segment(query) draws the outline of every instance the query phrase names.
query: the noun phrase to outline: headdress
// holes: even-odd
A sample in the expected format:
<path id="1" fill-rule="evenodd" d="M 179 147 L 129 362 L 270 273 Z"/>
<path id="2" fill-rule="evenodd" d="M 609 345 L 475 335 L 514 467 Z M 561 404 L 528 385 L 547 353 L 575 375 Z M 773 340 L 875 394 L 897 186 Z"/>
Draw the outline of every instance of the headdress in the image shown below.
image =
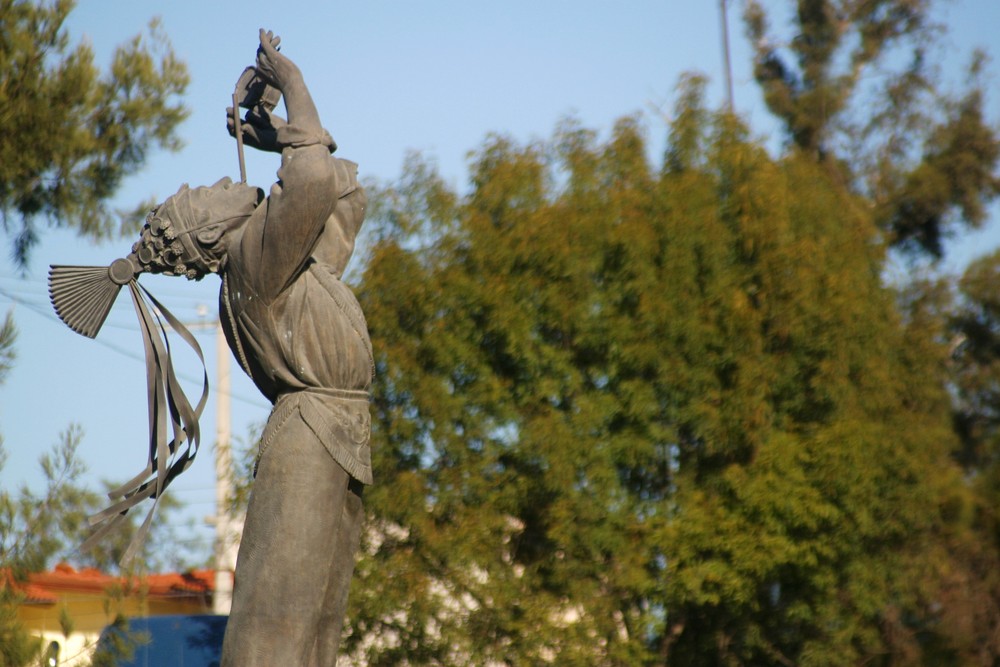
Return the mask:
<path id="1" fill-rule="evenodd" d="M 208 273 L 218 271 L 220 261 L 211 247 L 219 236 L 216 226 L 249 214 L 211 221 L 192 199 L 192 190 L 183 185 L 180 190 L 148 215 L 140 237 L 127 257 L 118 259 L 107 266 L 51 266 L 49 277 L 50 297 L 58 315 L 72 330 L 94 339 L 99 332 L 122 286 L 128 286 L 140 325 L 145 348 L 149 415 L 148 458 L 146 468 L 126 483 L 109 493 L 113 505 L 90 518 L 91 523 L 101 527 L 79 547 L 86 550 L 114 528 L 134 505 L 147 498 L 153 498 L 153 505 L 122 559 L 123 564 L 134 558 L 148 531 L 158 499 L 171 481 L 191 465 L 199 447 L 200 435 L 198 422 L 207 401 L 208 379 L 200 346 L 185 326 L 136 280 L 143 273 L 163 273 L 199 279 Z M 167 332 L 169 327 L 193 349 L 203 365 L 203 388 L 197 404 L 192 404 L 183 391 L 173 369 Z"/>
<path id="2" fill-rule="evenodd" d="M 210 259 L 192 236 L 199 226 L 190 201 L 190 191 L 185 184 L 180 191 L 149 212 L 139 240 L 133 245 L 132 252 L 145 272 L 174 274 L 196 281 L 208 273 L 218 271 L 219 259 Z"/>

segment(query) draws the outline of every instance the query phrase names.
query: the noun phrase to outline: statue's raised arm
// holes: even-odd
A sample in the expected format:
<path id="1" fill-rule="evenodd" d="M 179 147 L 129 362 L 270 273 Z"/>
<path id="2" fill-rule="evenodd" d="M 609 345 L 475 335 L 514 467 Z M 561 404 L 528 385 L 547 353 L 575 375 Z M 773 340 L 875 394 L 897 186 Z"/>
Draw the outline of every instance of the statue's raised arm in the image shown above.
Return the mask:
<path id="1" fill-rule="evenodd" d="M 259 106 L 248 111 L 247 122 L 242 125 L 244 136 L 268 136 L 267 149 L 281 151 L 282 159 L 277 182 L 270 189 L 267 206 L 249 219 L 239 238 L 234 238 L 229 253 L 240 258 L 240 264 L 248 269 L 258 296 L 268 302 L 288 286 L 312 254 L 328 220 L 336 208 L 345 177 L 352 178 L 336 168 L 336 161 L 329 155 L 334 142 L 323 127 L 309 90 L 297 65 L 276 48 L 281 39 L 261 29 L 256 61 L 256 75 L 266 84 L 280 91 L 287 113 L 287 121 Z M 267 125 L 255 123 L 259 119 L 266 119 Z M 268 128 L 267 134 L 256 132 Z"/>

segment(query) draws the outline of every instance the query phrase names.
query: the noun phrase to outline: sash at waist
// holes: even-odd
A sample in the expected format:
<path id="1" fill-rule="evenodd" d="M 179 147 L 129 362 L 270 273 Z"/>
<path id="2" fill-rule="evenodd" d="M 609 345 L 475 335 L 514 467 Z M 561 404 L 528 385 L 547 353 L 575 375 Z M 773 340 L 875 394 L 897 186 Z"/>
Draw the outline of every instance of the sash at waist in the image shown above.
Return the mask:
<path id="1" fill-rule="evenodd" d="M 366 391 L 320 388 L 307 388 L 302 390 L 281 394 L 275 404 L 261 438 L 259 457 L 263 455 L 265 450 L 278 436 L 289 419 L 298 415 L 332 456 L 352 477 L 365 484 L 373 483 L 370 452 L 370 425 L 369 396 Z"/>

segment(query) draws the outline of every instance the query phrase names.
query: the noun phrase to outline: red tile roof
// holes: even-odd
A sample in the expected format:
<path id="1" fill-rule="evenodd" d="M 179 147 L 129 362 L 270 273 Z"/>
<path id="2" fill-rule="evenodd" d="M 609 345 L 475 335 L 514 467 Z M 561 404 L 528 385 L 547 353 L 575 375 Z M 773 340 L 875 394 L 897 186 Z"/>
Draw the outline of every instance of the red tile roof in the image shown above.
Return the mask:
<path id="1" fill-rule="evenodd" d="M 23 604 L 36 605 L 49 605 L 54 604 L 58 601 L 57 597 L 53 595 L 43 588 L 30 584 L 20 584 L 18 587 L 25 596 Z"/>
<path id="2" fill-rule="evenodd" d="M 111 587 L 118 586 L 142 592 L 153 598 L 171 598 L 206 595 L 214 591 L 214 570 L 196 570 L 185 573 L 150 574 L 138 579 L 109 575 L 92 568 L 76 569 L 62 562 L 51 571 L 29 574 L 26 582 L 19 582 L 15 584 L 25 595 L 25 604 L 56 604 L 60 593 L 75 592 L 89 592 L 102 594 Z"/>

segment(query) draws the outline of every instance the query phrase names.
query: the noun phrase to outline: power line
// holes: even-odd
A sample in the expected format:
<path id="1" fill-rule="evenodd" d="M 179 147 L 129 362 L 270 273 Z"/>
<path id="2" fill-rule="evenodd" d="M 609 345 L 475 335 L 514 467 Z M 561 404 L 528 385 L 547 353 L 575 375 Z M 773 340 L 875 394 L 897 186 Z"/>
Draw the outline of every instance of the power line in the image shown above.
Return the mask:
<path id="1" fill-rule="evenodd" d="M 11 293 L 4 288 L 0 288 L 0 296 L 14 304 L 25 308 L 46 320 L 58 324 L 60 328 L 64 326 L 46 303 L 44 307 L 21 298 Z M 96 343 L 115 353 L 141 363 L 146 364 L 143 356 L 130 350 L 121 347 L 101 338 L 94 338 Z M 256 400 L 234 393 L 230 389 L 227 394 L 232 398 L 248 406 L 260 409 L 269 409 L 270 406 L 263 404 L 260 400 Z M 193 383 L 200 383 L 200 379 L 184 373 L 176 373 L 180 379 Z M 138 326 L 131 327 L 127 325 L 118 325 L 114 328 L 138 331 Z M 221 390 L 217 388 L 217 393 Z"/>

